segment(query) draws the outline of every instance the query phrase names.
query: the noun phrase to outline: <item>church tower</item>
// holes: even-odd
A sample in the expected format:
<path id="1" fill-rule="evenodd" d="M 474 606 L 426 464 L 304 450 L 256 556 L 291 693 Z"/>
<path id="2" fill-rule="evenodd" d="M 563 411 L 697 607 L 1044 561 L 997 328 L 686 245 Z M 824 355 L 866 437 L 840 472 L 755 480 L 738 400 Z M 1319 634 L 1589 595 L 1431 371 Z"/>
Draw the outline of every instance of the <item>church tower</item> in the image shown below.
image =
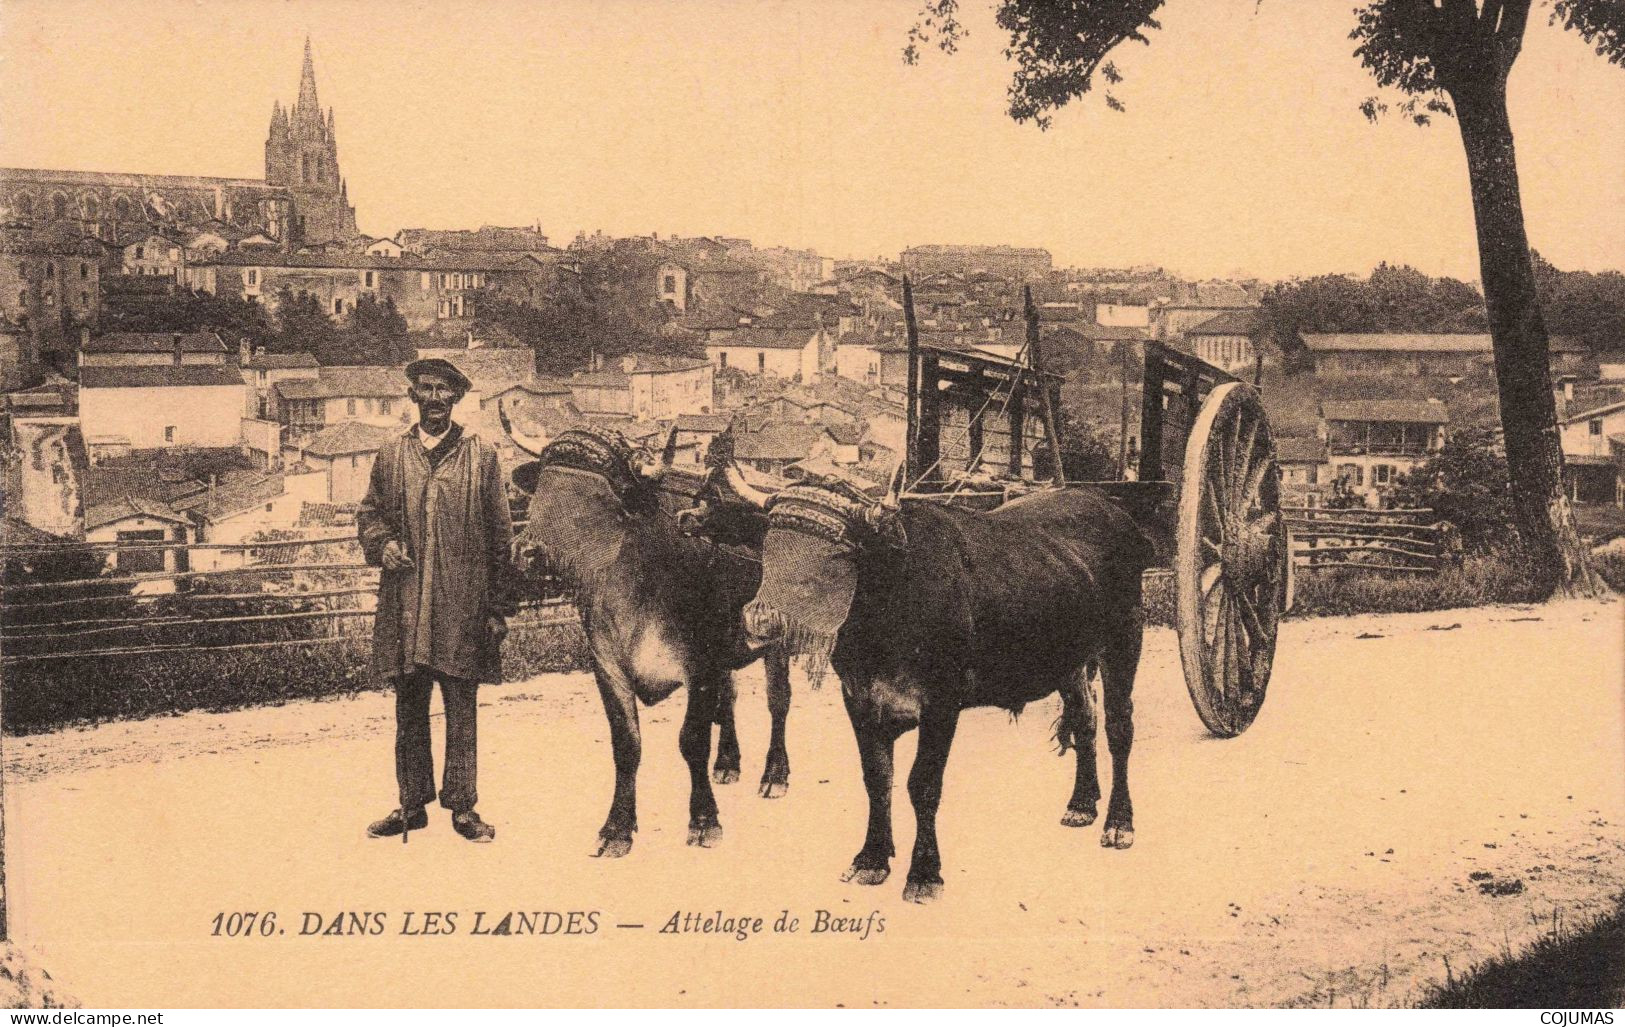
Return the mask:
<path id="1" fill-rule="evenodd" d="M 331 108 L 323 115 L 318 99 L 310 41 L 307 36 L 297 100 L 290 110 L 275 102 L 265 148 L 266 184 L 289 189 L 296 197 L 292 233 L 296 245 L 333 241 L 348 242 L 357 235 L 354 208 L 348 204 L 346 184 L 339 170 L 334 117 Z"/>

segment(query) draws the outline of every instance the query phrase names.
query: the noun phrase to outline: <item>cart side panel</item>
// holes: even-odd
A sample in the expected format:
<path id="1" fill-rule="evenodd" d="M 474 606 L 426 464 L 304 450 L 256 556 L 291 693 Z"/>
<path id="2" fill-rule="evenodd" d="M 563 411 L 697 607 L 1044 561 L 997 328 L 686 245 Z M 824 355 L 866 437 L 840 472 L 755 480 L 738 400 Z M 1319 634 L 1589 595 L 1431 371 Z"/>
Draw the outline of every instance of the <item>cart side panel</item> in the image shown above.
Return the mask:
<path id="1" fill-rule="evenodd" d="M 1158 342 L 1148 342 L 1145 347 L 1145 363 L 1142 399 L 1140 463 L 1138 477 L 1141 482 L 1170 480 L 1178 477 L 1183 466 L 1186 446 L 1199 410 L 1207 395 L 1218 385 L 1239 380 L 1218 367 Z"/>

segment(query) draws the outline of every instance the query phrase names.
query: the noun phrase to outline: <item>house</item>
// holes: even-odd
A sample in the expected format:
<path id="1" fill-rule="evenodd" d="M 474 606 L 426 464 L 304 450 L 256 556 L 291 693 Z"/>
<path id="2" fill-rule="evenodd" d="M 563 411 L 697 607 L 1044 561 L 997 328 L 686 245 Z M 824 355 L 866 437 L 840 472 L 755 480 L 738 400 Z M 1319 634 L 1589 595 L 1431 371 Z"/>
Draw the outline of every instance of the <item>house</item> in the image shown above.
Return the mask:
<path id="1" fill-rule="evenodd" d="M 1284 437 L 1276 440 L 1276 460 L 1281 470 L 1283 498 L 1290 505 L 1319 506 L 1323 483 L 1329 478 L 1327 441 L 1318 437 Z"/>
<path id="2" fill-rule="evenodd" d="M 480 395 L 479 403 L 482 409 L 495 410 L 499 405 L 506 410 L 546 409 L 564 411 L 572 408 L 572 392 L 564 382 L 538 379 L 531 383 L 517 382 L 504 386 L 499 383 Z"/>
<path id="3" fill-rule="evenodd" d="M 178 278 L 185 265 L 185 253 L 181 244 L 156 233 L 147 232 L 127 241 L 121 248 L 120 270 L 124 275 Z"/>
<path id="4" fill-rule="evenodd" d="M 330 366 L 319 368 L 317 377 L 288 379 L 273 384 L 269 393 L 274 399 L 273 417 L 286 427 L 298 430 L 314 430 L 344 421 L 360 421 L 377 426 L 408 425 L 415 421 L 415 412 L 406 395 L 408 385 L 403 368 L 368 366 Z"/>
<path id="5" fill-rule="evenodd" d="M 288 467 L 301 465 L 326 476 L 326 489 L 319 497 L 310 501 L 343 504 L 359 502 L 365 495 L 376 454 L 386 443 L 400 435 L 403 430 L 400 425 L 380 426 L 358 421 L 346 421 L 330 425 L 296 442 L 283 445 L 281 462 Z"/>
<path id="6" fill-rule="evenodd" d="M 185 515 L 198 527 L 198 541 L 217 544 L 238 545 L 263 532 L 293 529 L 300 519 L 305 504 L 326 502 L 327 474 L 296 466 L 283 473 L 247 476 L 172 502 L 176 511 Z M 244 545 L 240 548 L 204 549 L 194 550 L 192 555 L 193 570 L 224 569 L 241 566 L 248 562 L 251 547 Z"/>
<path id="7" fill-rule="evenodd" d="M 310 380 L 319 378 L 319 364 L 311 353 L 266 353 L 262 346 L 251 351 L 246 340 L 240 344 L 238 366 L 244 382 L 251 390 L 249 408 L 244 416 L 273 419 L 276 403 L 273 388 L 283 381 Z"/>
<path id="8" fill-rule="evenodd" d="M 1323 334 L 1307 333 L 1301 336 L 1317 376 L 1344 375 L 1464 376 L 1494 368 L 1492 338 L 1487 334 L 1455 333 L 1365 333 Z M 1554 374 L 1577 373 L 1590 353 L 1580 340 L 1562 335 L 1550 338 L 1551 368 Z"/>
<path id="9" fill-rule="evenodd" d="M 740 463 L 765 474 L 782 475 L 790 465 L 815 457 L 834 458 L 838 444 L 827 426 L 798 423 L 775 422 L 764 425 L 758 430 L 741 432 L 735 438 L 734 458 Z"/>
<path id="10" fill-rule="evenodd" d="M 17 393 L 11 395 L 12 407 L 9 451 L 16 456 L 3 462 L 4 478 L 3 497 L 6 516 L 23 521 L 34 528 L 55 535 L 77 535 L 81 527 L 82 497 L 81 478 L 89 462 L 78 421 L 60 408 L 47 407 L 42 411 L 16 408 Z"/>
<path id="11" fill-rule="evenodd" d="M 1437 400 L 1372 400 L 1326 401 L 1321 404 L 1319 436 L 1326 444 L 1333 477 L 1372 506 L 1377 506 L 1402 476 L 1423 463 L 1442 447 L 1450 419 L 1446 404 Z"/>
<path id="12" fill-rule="evenodd" d="M 170 365 L 185 366 L 223 366 L 226 362 L 227 348 L 217 333 L 211 331 L 159 333 L 140 333 L 118 332 L 91 338 L 87 329 L 81 333 L 78 361 L 80 367 L 152 366 Z"/>
<path id="13" fill-rule="evenodd" d="M 311 294 L 334 320 L 347 315 L 362 296 L 392 301 L 411 330 L 459 334 L 473 321 L 477 294 L 484 288 L 524 298 L 535 296 L 540 265 L 521 257 L 450 254 L 424 257 L 407 252 L 397 257 L 342 252 L 294 254 L 237 250 L 192 258 L 181 276 L 186 287 L 213 294 L 246 298 L 273 306 L 283 289 Z"/>
<path id="14" fill-rule="evenodd" d="M 579 372 L 564 383 L 570 388 L 575 407 L 587 415 L 610 415 L 643 421 L 669 420 L 682 414 L 709 413 L 713 402 L 715 368 L 708 362 L 694 358 L 643 353 L 633 353 L 614 358 L 596 371 Z"/>
<path id="15" fill-rule="evenodd" d="M 822 371 L 834 369 L 836 347 L 833 335 L 821 327 L 791 328 L 763 328 L 752 325 L 740 327 L 728 341 L 708 341 L 706 345 L 707 360 L 717 368 L 731 368 L 753 374 L 768 375 L 811 383 Z"/>
<path id="16" fill-rule="evenodd" d="M 689 301 L 687 268 L 673 260 L 661 263 L 656 270 L 656 297 L 660 303 L 669 303 L 678 311 L 686 311 Z"/>
<path id="17" fill-rule="evenodd" d="M 393 258 L 401 258 L 405 252 L 401 243 L 394 239 L 382 238 L 364 239 L 363 252 L 370 255 Z"/>
<path id="18" fill-rule="evenodd" d="M 1160 340 L 1177 340 L 1183 338 L 1187 332 L 1221 314 L 1256 309 L 1256 304 L 1246 302 L 1244 293 L 1234 296 L 1224 293 L 1210 299 L 1203 297 L 1190 302 L 1156 301 L 1148 309 L 1148 318 L 1153 335 Z"/>
<path id="19" fill-rule="evenodd" d="M 1610 383 L 1625 383 L 1625 350 L 1616 350 L 1596 354 L 1600 381 Z"/>
<path id="20" fill-rule="evenodd" d="M 248 389 L 235 367 L 209 364 L 180 364 L 82 367 L 79 394 L 80 424 L 91 459 L 135 449 L 152 449 L 177 446 L 208 447 L 234 447 L 240 440 L 240 421 L 248 401 Z"/>
<path id="21" fill-rule="evenodd" d="M 1209 364 L 1230 372 L 1238 372 L 1254 368 L 1259 354 L 1260 320 L 1256 308 L 1242 308 L 1224 311 L 1186 330 L 1184 334 L 1185 344 L 1194 355 Z"/>
<path id="22" fill-rule="evenodd" d="M 1558 423 L 1570 500 L 1579 503 L 1617 503 L 1620 491 L 1620 465 L 1616 462 L 1612 438 L 1625 434 L 1625 400 L 1610 403 L 1564 417 Z"/>
<path id="23" fill-rule="evenodd" d="M 685 414 L 677 416 L 673 424 L 677 432 L 676 441 L 679 448 L 692 447 L 698 461 L 702 461 L 713 439 L 718 435 L 728 430 L 732 422 L 730 416 L 723 414 Z"/>
<path id="24" fill-rule="evenodd" d="M 854 335 L 841 338 L 835 350 L 837 375 L 852 381 L 868 384 L 880 384 L 882 363 L 881 348 L 894 341 L 872 335 Z"/>
<path id="25" fill-rule="evenodd" d="M 196 541 L 196 529 L 191 521 L 161 501 L 137 496 L 126 496 L 87 508 L 84 518 L 84 539 L 91 543 L 115 543 L 124 548 L 112 549 L 105 562 L 108 569 L 124 574 L 163 572 L 172 573 L 189 570 L 187 546 Z M 176 548 L 162 547 L 165 542 L 180 543 Z M 173 581 L 163 590 L 173 592 Z"/>

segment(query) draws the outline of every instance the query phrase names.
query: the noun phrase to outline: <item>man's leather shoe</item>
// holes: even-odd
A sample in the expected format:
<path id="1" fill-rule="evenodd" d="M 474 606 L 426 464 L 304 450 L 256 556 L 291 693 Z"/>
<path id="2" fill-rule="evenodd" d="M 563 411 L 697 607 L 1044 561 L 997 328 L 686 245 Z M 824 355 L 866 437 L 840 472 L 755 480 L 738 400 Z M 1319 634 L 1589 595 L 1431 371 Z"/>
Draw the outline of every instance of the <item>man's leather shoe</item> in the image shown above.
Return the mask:
<path id="1" fill-rule="evenodd" d="M 454 829 L 464 838 L 474 842 L 489 842 L 493 840 L 495 835 L 495 828 L 482 821 L 478 813 L 472 810 L 454 813 L 453 822 Z"/>
<path id="2" fill-rule="evenodd" d="M 374 838 L 380 838 L 398 836 L 406 830 L 421 830 L 427 828 L 428 820 L 426 809 L 419 807 L 403 818 L 401 809 L 393 810 L 385 817 L 370 824 L 367 829 L 367 836 Z"/>

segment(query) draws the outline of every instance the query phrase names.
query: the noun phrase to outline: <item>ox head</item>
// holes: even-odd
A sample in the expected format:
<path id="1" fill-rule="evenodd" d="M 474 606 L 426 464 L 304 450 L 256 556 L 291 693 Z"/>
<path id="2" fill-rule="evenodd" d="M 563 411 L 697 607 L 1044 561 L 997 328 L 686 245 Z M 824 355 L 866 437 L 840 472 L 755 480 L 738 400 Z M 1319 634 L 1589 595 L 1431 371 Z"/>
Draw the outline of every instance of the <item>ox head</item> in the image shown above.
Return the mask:
<path id="1" fill-rule="evenodd" d="M 858 587 L 861 562 L 877 548 L 905 544 L 899 512 L 899 478 L 895 474 L 885 498 L 878 500 L 843 482 L 831 480 L 810 481 L 786 487 L 765 500 L 769 526 L 762 547 L 762 579 L 757 593 L 744 610 L 745 626 L 755 644 L 779 643 L 819 668 L 833 649 L 840 630 L 847 620 Z M 762 498 L 747 486 L 739 493 L 746 499 Z"/>
<path id="2" fill-rule="evenodd" d="M 531 496 L 526 526 L 514 542 L 512 554 L 516 565 L 527 572 L 538 554 L 578 586 L 609 567 L 619 555 L 636 516 L 655 507 L 654 486 L 670 467 L 675 450 L 675 428 L 658 454 L 634 445 L 620 433 L 602 426 L 566 429 L 544 445 L 516 429 L 499 406 L 502 425 L 518 448 L 536 458 L 513 471 L 512 482 Z"/>

